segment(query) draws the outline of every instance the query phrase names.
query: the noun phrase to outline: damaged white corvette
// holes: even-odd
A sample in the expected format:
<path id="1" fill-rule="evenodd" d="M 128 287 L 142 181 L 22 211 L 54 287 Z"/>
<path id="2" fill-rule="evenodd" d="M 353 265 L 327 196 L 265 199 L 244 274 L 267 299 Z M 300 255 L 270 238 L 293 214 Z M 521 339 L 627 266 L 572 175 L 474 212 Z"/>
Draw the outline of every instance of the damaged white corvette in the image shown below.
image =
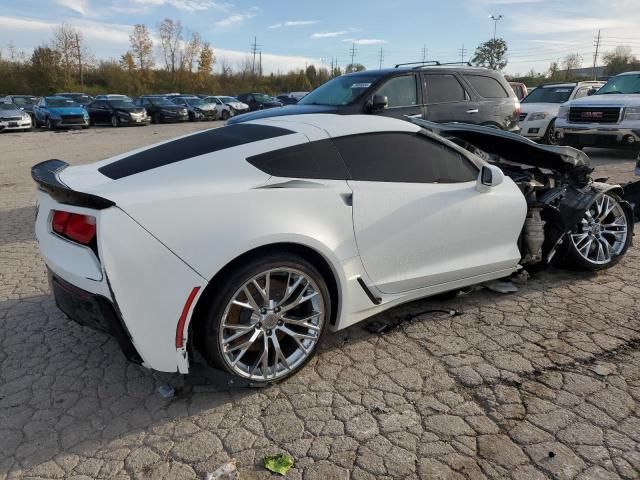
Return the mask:
<path id="1" fill-rule="evenodd" d="M 592 180 L 586 154 L 567 147 L 540 146 L 521 137 L 489 128 L 455 124 L 412 123 L 376 116 L 307 115 L 271 118 L 204 131 L 88 165 L 71 167 L 61 160 L 50 160 L 34 166 L 31 173 L 38 186 L 36 236 L 48 269 L 57 305 L 73 320 L 114 334 L 128 358 L 154 370 L 187 373 L 195 350 L 214 366 L 258 384 L 283 379 L 301 369 L 328 330 L 338 330 L 401 303 L 511 275 L 523 267 L 558 261 L 579 269 L 594 270 L 613 265 L 628 250 L 633 234 L 633 214 L 619 187 Z"/>

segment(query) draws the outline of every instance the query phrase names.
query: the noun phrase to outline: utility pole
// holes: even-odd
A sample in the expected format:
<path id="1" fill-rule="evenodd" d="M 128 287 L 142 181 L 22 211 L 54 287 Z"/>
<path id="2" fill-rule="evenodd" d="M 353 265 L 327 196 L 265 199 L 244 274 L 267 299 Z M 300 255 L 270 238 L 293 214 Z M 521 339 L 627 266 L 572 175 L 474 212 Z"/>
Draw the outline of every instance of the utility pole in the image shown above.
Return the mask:
<path id="1" fill-rule="evenodd" d="M 75 33 L 75 44 L 77 55 L 79 69 L 80 79 L 82 90 L 84 90 L 83 73 L 83 66 L 81 48 L 80 42 L 80 38 L 78 33 Z"/>
<path id="2" fill-rule="evenodd" d="M 601 32 L 602 31 L 598 30 L 598 34 L 594 42 L 595 49 L 593 65 L 593 80 L 597 80 L 597 73 L 596 73 L 598 54 L 599 52 L 599 48 L 601 40 Z"/>
<path id="3" fill-rule="evenodd" d="M 356 47 L 355 42 L 353 42 L 349 54 L 350 52 L 351 58 L 351 67 L 353 70 L 354 61 L 356 53 Z"/>
<path id="4" fill-rule="evenodd" d="M 384 60 L 384 52 L 382 47 L 381 46 L 379 53 L 379 68 L 382 69 L 382 64 Z"/>
<path id="5" fill-rule="evenodd" d="M 259 75 L 261 78 L 263 74 L 262 65 L 262 52 L 260 48 L 259 55 Z"/>
<path id="6" fill-rule="evenodd" d="M 426 60 L 428 55 L 428 50 L 426 46 L 427 45 L 423 45 L 422 52 L 422 61 L 423 63 L 427 61 Z"/>
<path id="7" fill-rule="evenodd" d="M 251 45 L 251 52 L 253 56 L 252 63 L 252 70 L 251 68 L 252 75 L 255 75 L 256 60 L 256 56 L 258 52 L 258 50 L 257 37 L 254 37 L 254 41 Z"/>
<path id="8" fill-rule="evenodd" d="M 466 50 L 463 43 L 462 48 L 458 50 L 460 51 L 459 52 L 461 57 L 461 64 L 464 64 L 464 61 Z"/>

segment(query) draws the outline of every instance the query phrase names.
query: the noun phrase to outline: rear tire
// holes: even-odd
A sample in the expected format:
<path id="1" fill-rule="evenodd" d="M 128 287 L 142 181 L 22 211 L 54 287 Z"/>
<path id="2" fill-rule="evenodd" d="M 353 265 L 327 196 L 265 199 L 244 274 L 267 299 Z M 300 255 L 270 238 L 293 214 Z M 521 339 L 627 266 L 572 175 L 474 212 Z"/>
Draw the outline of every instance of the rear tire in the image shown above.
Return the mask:
<path id="1" fill-rule="evenodd" d="M 333 306 L 327 285 L 321 273 L 307 260 L 297 255 L 285 253 L 273 253 L 250 261 L 231 272 L 217 286 L 200 324 L 196 326 L 194 338 L 199 350 L 211 365 L 257 384 L 264 384 L 284 380 L 299 371 L 313 356 L 329 325 Z"/>
<path id="2" fill-rule="evenodd" d="M 595 271 L 611 267 L 617 263 L 625 254 L 631 244 L 633 227 L 629 212 L 620 204 L 620 199 L 617 195 L 607 192 L 596 197 L 582 219 L 574 228 L 568 237 L 567 246 L 564 261 L 568 267 L 579 270 L 588 271 Z"/>
<path id="3" fill-rule="evenodd" d="M 229 119 L 230 115 L 228 111 L 227 110 L 223 110 L 221 117 L 223 121 L 225 121 Z"/>
<path id="4" fill-rule="evenodd" d="M 161 116 L 159 112 L 155 112 L 152 116 L 152 123 L 156 124 L 160 124 L 161 122 Z"/>

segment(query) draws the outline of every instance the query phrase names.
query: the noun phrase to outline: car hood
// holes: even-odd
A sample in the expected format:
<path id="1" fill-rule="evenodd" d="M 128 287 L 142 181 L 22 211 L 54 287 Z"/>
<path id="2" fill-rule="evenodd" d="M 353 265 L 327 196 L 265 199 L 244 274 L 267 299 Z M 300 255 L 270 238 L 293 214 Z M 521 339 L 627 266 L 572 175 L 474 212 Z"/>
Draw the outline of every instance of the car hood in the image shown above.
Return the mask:
<path id="1" fill-rule="evenodd" d="M 24 113 L 22 110 L 18 109 L 13 109 L 9 110 L 0 110 L 0 118 L 13 117 L 17 117 L 15 116 L 21 117 Z"/>
<path id="2" fill-rule="evenodd" d="M 145 109 L 141 107 L 119 107 L 114 109 L 114 110 L 119 112 L 134 113 L 144 113 Z"/>
<path id="3" fill-rule="evenodd" d="M 419 119 L 411 119 L 414 123 L 436 134 L 446 137 L 456 137 L 471 144 L 487 153 L 496 155 L 510 162 L 548 169 L 562 173 L 568 172 L 578 167 L 587 167 L 591 164 L 589 157 L 583 152 L 572 147 L 560 146 L 541 145 L 517 134 L 489 127 L 458 123 L 449 123 L 439 124 Z"/>
<path id="4" fill-rule="evenodd" d="M 572 106 L 611 105 L 640 106 L 640 94 L 595 94 L 593 95 L 573 100 L 567 104 Z"/>
<path id="5" fill-rule="evenodd" d="M 521 112 L 525 113 L 544 112 L 556 116 L 561 104 L 555 103 L 521 103 Z"/>
<path id="6" fill-rule="evenodd" d="M 333 106 L 319 105 L 291 105 L 276 109 L 261 110 L 243 114 L 232 118 L 226 124 L 232 124 L 267 118 L 292 115 L 326 113 L 336 113 L 337 107 Z"/>
<path id="7" fill-rule="evenodd" d="M 217 107 L 216 106 L 215 104 L 203 104 L 205 105 L 194 106 L 194 108 L 201 110 L 208 111 L 213 110 Z"/>
<path id="8" fill-rule="evenodd" d="M 47 109 L 50 113 L 62 115 L 84 115 L 87 111 L 81 107 L 51 107 Z"/>

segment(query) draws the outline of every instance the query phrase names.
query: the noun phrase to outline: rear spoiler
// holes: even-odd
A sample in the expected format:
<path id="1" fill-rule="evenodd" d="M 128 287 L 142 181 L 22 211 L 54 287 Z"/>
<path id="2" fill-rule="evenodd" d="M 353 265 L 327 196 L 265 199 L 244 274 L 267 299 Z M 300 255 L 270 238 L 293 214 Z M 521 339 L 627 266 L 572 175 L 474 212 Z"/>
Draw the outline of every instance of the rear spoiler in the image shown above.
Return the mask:
<path id="1" fill-rule="evenodd" d="M 56 159 L 52 159 L 40 163 L 32 167 L 31 172 L 32 178 L 38 185 L 40 189 L 47 193 L 59 203 L 100 210 L 115 206 L 113 201 L 94 195 L 73 190 L 59 180 L 58 175 L 60 172 L 69 166 L 66 162 Z"/>

